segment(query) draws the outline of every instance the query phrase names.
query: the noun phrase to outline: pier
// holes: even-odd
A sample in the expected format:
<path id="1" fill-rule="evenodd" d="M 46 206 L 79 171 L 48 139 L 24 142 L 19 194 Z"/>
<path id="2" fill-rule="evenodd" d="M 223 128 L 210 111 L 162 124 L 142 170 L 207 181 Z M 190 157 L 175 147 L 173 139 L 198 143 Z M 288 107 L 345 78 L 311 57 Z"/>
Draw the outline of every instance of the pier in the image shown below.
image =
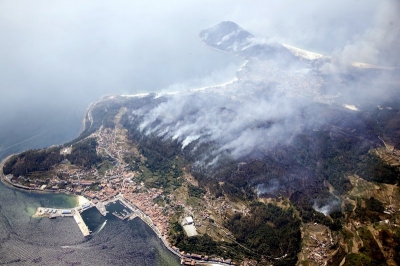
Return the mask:
<path id="1" fill-rule="evenodd" d="M 105 207 L 105 205 L 109 204 L 108 203 L 106 204 L 100 201 L 101 202 L 99 202 L 94 206 L 97 208 L 101 215 L 106 216 L 106 215 L 108 212 Z"/>
<path id="2" fill-rule="evenodd" d="M 161 237 L 159 231 L 154 225 L 150 218 L 142 212 L 136 207 L 125 201 L 122 195 L 117 196 L 104 202 L 99 202 L 95 205 L 91 202 L 86 203 L 81 205 L 74 208 L 64 208 L 62 209 L 54 208 L 38 207 L 34 216 L 39 217 L 46 217 L 52 219 L 59 217 L 73 217 L 82 232 L 83 236 L 87 236 L 90 235 L 90 231 L 86 225 L 80 213 L 92 207 L 96 207 L 100 213 L 104 216 L 106 216 L 108 212 L 106 209 L 106 205 L 118 201 L 120 201 L 122 205 L 131 211 L 131 213 L 127 213 L 126 215 L 122 216 L 116 213 L 112 214 L 122 220 L 128 219 L 131 220 L 137 217 L 139 217 L 155 230 L 158 236 Z"/>
<path id="3" fill-rule="evenodd" d="M 83 220 L 79 212 L 76 212 L 74 216 L 73 216 L 81 231 L 83 235 L 83 236 L 87 236 L 90 235 L 90 231 Z"/>
<path id="4" fill-rule="evenodd" d="M 39 217 L 46 217 L 52 219 L 59 217 L 73 217 L 77 224 L 83 235 L 83 236 L 87 236 L 91 234 L 89 229 L 83 220 L 83 219 L 80 213 L 94 206 L 90 203 L 86 203 L 84 204 L 74 208 L 62 208 L 64 209 L 52 208 L 38 207 L 34 216 Z"/>
<path id="5" fill-rule="evenodd" d="M 160 239 L 163 243 L 166 248 L 172 253 L 179 257 L 179 258 L 184 259 L 185 257 L 176 250 L 174 249 L 168 244 L 158 228 L 156 227 L 154 223 L 148 215 L 147 215 L 135 205 L 125 199 L 121 193 L 114 198 L 111 202 L 119 200 L 121 204 L 130 209 L 132 213 L 128 216 L 129 220 L 132 220 L 138 217 L 149 226 Z"/>
<path id="6" fill-rule="evenodd" d="M 121 193 L 113 198 L 103 202 L 99 202 L 95 205 L 91 202 L 72 208 L 63 208 L 65 209 L 52 208 L 38 207 L 34 216 L 39 217 L 46 217 L 51 219 L 58 217 L 73 217 L 84 237 L 90 235 L 90 231 L 82 218 L 80 213 L 95 206 L 104 217 L 108 213 L 106 206 L 111 203 L 118 201 L 131 212 L 129 214 L 126 210 L 126 214 L 122 216 L 115 212 L 113 215 L 123 220 L 132 220 L 138 217 L 149 226 L 160 239 L 166 248 L 181 259 L 181 263 L 188 265 L 194 265 L 192 264 L 187 264 L 190 260 L 190 263 L 195 263 L 195 265 L 209 265 L 210 263 L 223 266 L 228 266 L 232 264 L 219 261 L 208 261 L 187 256 L 179 253 L 180 252 L 169 245 L 160 231 L 149 216 L 132 203 L 126 200 Z"/>
<path id="7" fill-rule="evenodd" d="M 103 202 L 98 202 L 95 206 L 104 217 L 108 212 L 107 210 L 106 212 L 106 206 L 112 203 L 114 203 L 118 201 L 126 208 L 131 212 L 124 215 L 121 215 L 115 212 L 112 213 L 113 215 L 122 220 L 132 220 L 137 217 L 142 218 L 140 219 L 144 220 L 146 215 L 142 212 L 135 206 L 129 202 L 125 200 L 125 199 L 122 194 L 121 194 L 114 197 L 113 198 Z M 148 222 L 145 221 L 147 224 Z"/>

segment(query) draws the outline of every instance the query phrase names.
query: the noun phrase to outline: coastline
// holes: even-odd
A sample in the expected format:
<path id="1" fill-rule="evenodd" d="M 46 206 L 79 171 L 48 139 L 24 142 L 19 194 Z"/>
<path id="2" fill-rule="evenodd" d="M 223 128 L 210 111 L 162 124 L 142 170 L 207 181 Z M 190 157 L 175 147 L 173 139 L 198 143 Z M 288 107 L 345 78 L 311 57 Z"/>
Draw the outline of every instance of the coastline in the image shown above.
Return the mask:
<path id="1" fill-rule="evenodd" d="M 8 180 L 4 174 L 3 169 L 4 165 L 10 158 L 17 154 L 12 154 L 4 158 L 0 163 L 0 179 L 2 183 L 6 186 L 10 188 L 19 190 L 24 191 L 32 191 L 36 193 L 63 194 L 76 197 L 77 201 L 76 203 L 76 207 L 81 206 L 92 201 L 83 196 L 65 192 L 46 190 L 33 189 L 31 188 L 17 185 Z M 138 210 L 139 210 L 142 215 L 138 216 L 141 220 L 147 224 L 160 239 L 162 239 L 163 244 L 167 247 L 167 249 L 172 248 L 167 245 L 164 238 L 160 234 L 158 229 L 148 215 L 147 215 L 135 205 L 126 199 L 124 197 L 123 200 L 133 206 Z M 176 256 L 178 254 L 173 252 Z M 115 198 L 119 198 L 118 196 Z"/>
<path id="2" fill-rule="evenodd" d="M 24 191 L 32 191 L 36 193 L 46 193 L 59 194 L 61 193 L 66 195 L 73 196 L 77 197 L 76 207 L 81 206 L 92 201 L 83 196 L 65 192 L 45 190 L 32 189 L 28 187 L 24 188 L 17 185 L 8 180 L 4 174 L 3 169 L 4 165 L 10 158 L 17 154 L 12 154 L 4 158 L 0 163 L 0 179 L 2 183 L 6 186 L 10 188 L 19 190 Z M 142 215 L 136 216 L 148 225 L 161 241 L 166 248 L 172 253 L 177 256 L 181 259 L 184 257 L 178 252 L 172 249 L 171 245 L 168 245 L 164 237 L 161 235 L 159 230 L 149 216 L 147 215 L 135 205 L 129 201 L 127 199 L 123 198 L 125 202 L 129 203 L 129 205 L 133 205 Z"/>
<path id="3" fill-rule="evenodd" d="M 80 206 L 90 202 L 87 198 L 81 195 L 75 195 L 77 198 L 77 206 Z"/>
<path id="4" fill-rule="evenodd" d="M 13 156 L 18 154 L 12 154 L 6 157 L 2 160 L 1 159 L 0 166 L 0 179 L 3 184 L 8 187 L 13 188 L 17 188 L 19 187 L 15 187 L 13 183 L 8 181 L 5 176 L 3 170 L 4 164 Z M 19 188 L 19 189 L 24 190 L 26 189 Z"/>
<path id="5" fill-rule="evenodd" d="M 200 260 L 192 258 L 191 255 L 187 256 L 174 249 L 167 241 L 151 218 L 142 210 L 137 206 L 124 197 L 123 194 L 118 194 L 120 195 L 115 196 L 113 200 L 119 200 L 130 207 L 136 209 L 140 214 L 131 219 L 138 218 L 149 226 L 150 228 L 161 241 L 164 246 L 169 251 L 176 256 L 181 259 L 181 263 L 185 260 L 190 260 L 195 262 L 195 265 L 232 265 L 221 262 Z M 15 189 L 26 191 L 32 191 L 36 193 L 42 193 L 63 194 L 76 197 L 77 200 L 75 208 L 91 202 L 90 200 L 83 196 L 70 193 L 57 191 L 32 189 L 28 187 L 25 188 L 17 186 L 8 180 L 4 174 L 3 169 L 5 163 L 16 154 L 12 154 L 4 158 L 0 163 L 0 176 L 1 182 L 5 185 L 10 188 Z"/>
<path id="6" fill-rule="evenodd" d="M 33 192 L 41 194 L 63 194 L 68 196 L 72 196 L 76 198 L 76 207 L 83 205 L 90 202 L 90 200 L 83 196 L 74 194 L 67 191 L 62 191 L 56 190 L 58 191 L 50 190 L 44 190 L 33 188 L 31 188 L 16 184 L 12 183 L 4 174 L 3 170 L 4 164 L 13 156 L 18 154 L 12 154 L 4 158 L 0 163 L 0 180 L 2 184 L 9 188 L 16 189 L 22 191 L 29 192 Z"/>
<path id="7" fill-rule="evenodd" d="M 230 265 L 232 264 L 227 264 L 221 261 L 207 261 L 194 258 L 189 254 L 182 253 L 176 248 L 171 245 L 165 236 L 168 235 L 168 232 L 162 232 L 162 227 L 159 228 L 155 222 L 151 219 L 150 215 L 126 197 L 121 193 L 111 197 L 115 200 L 121 199 L 137 210 L 141 214 L 134 217 L 130 217 L 132 221 L 134 218 L 139 217 L 143 222 L 147 224 L 150 228 L 161 241 L 165 248 L 182 260 L 189 260 L 195 262 L 195 265 L 210 265 L 210 263 L 217 265 Z M 23 191 L 36 192 L 46 194 L 62 194 L 76 197 L 76 208 L 87 203 L 93 203 L 91 200 L 79 194 L 75 194 L 75 192 L 62 189 L 41 189 L 38 187 L 30 187 L 18 184 L 19 183 L 13 183 L 11 176 L 6 176 L 3 171 L 3 168 L 5 164 L 11 157 L 20 154 L 16 153 L 17 154 L 12 154 L 0 161 L 0 177 L 1 181 L 5 186 Z M 87 119 L 86 123 L 90 122 L 92 124 L 91 110 L 97 103 L 114 96 L 105 96 L 99 101 L 91 104 L 86 113 L 84 120 Z M 120 95 L 123 97 L 142 97 L 142 95 Z M 202 90 L 217 87 L 216 85 L 203 88 L 199 88 L 196 90 Z M 249 62 L 245 60 L 239 69 L 242 69 Z M 233 81 L 229 81 L 228 83 L 235 82 L 235 78 Z M 140 207 L 146 208 L 144 207 L 139 204 Z M 92 205 L 97 207 L 96 204 Z M 77 221 L 79 226 L 80 222 Z M 222 86 L 227 84 L 221 84 Z M 91 125 L 87 126 L 90 128 Z M 103 213 L 99 210 L 101 214 Z"/>

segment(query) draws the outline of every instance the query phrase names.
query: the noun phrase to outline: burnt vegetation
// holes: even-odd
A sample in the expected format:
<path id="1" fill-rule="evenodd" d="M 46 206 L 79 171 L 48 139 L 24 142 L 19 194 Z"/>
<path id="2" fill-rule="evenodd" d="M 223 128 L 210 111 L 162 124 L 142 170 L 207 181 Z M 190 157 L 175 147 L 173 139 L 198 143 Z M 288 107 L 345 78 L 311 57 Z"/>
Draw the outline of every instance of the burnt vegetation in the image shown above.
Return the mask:
<path id="1" fill-rule="evenodd" d="M 286 143 L 277 144 L 267 150 L 254 150 L 251 156 L 235 159 L 229 156 L 229 151 L 221 155 L 217 166 L 207 167 L 207 156 L 219 143 L 194 141 L 183 150 L 178 140 L 165 139 L 161 136 L 146 134 L 138 128 L 142 118 L 134 115 L 132 111 L 139 109 L 146 111 L 158 105 L 164 99 L 150 96 L 126 101 L 119 101 L 115 104 L 100 105 L 93 110 L 93 124 L 86 128 L 81 138 L 99 126 L 111 127 L 115 126 L 113 119 L 122 104 L 129 110 L 122 117 L 120 122 L 128 131 L 128 138 L 137 145 L 139 152 L 144 156 L 145 160 L 135 157 L 126 157 L 132 168 L 142 173 L 141 178 L 152 187 L 163 187 L 167 192 L 180 186 L 184 168 L 189 169 L 198 182 L 200 187 L 189 187 L 190 196 L 200 198 L 208 191 L 216 198 L 224 196 L 233 201 L 253 202 L 257 197 L 288 198 L 294 207 L 284 210 L 271 204 L 251 203 L 251 211 L 247 216 L 240 213 L 227 217 L 225 225 L 233 234 L 239 244 L 251 250 L 247 255 L 260 260 L 286 255 L 284 259 L 275 262 L 284 265 L 295 265 L 301 241 L 300 230 L 301 222 L 317 222 L 328 226 L 335 231 L 342 229 L 343 217 L 341 207 L 332 208 L 330 217 L 318 212 L 314 208 L 330 204 L 352 188 L 350 181 L 346 176 L 356 174 L 367 180 L 399 185 L 400 172 L 398 168 L 385 163 L 371 151 L 382 144 L 379 136 L 396 148 L 400 147 L 399 123 L 400 119 L 399 106 L 400 101 L 394 101 L 383 104 L 381 108 L 373 107 L 371 111 L 351 112 L 337 106 L 323 107 L 319 104 L 304 110 L 305 117 L 317 114 L 316 123 L 306 126 L 300 130 Z M 65 159 L 84 168 L 91 168 L 102 161 L 96 154 L 96 141 L 90 138 L 73 143 L 71 155 L 60 155 L 61 146 L 42 150 L 31 150 L 12 157 L 4 166 L 4 174 L 23 175 L 28 176 L 35 172 L 48 170 Z M 188 252 L 209 253 L 211 248 L 218 255 L 228 255 L 235 259 L 236 249 L 243 249 L 234 244 L 216 243 L 208 236 L 186 238 L 179 224 L 173 224 L 171 237 L 177 246 Z M 369 217 L 367 221 L 377 221 L 382 210 L 382 204 L 374 198 L 366 200 L 366 209 L 358 203 L 356 217 Z M 364 255 L 377 261 L 382 260 L 374 245 L 370 244 Z M 361 261 L 366 258 L 348 258 Z"/>
<path id="2" fill-rule="evenodd" d="M 344 216 L 339 204 L 330 210 L 331 214 L 327 216 L 315 210 L 315 205 L 322 206 L 336 200 L 352 188 L 348 175 L 358 174 L 362 179 L 393 184 L 398 184 L 399 170 L 385 163 L 371 151 L 382 145 L 381 136 L 396 147 L 399 145 L 397 121 L 400 117 L 397 100 L 386 104 L 392 106 L 384 110 L 375 107 L 369 112 L 353 112 L 338 106 L 321 106 L 319 103 L 304 110 L 304 117 L 315 113 L 318 117 L 315 121 L 320 121 L 300 131 L 287 144 L 278 144 L 267 151 L 254 149 L 252 155 L 235 160 L 229 156 L 229 151 L 221 155 L 217 167 L 208 168 L 206 156 L 217 147 L 218 143 L 194 141 L 183 150 L 178 141 L 165 139 L 163 137 L 145 134 L 137 128 L 143 118 L 126 115 L 122 120 L 125 127 L 129 129 L 129 136 L 132 141 L 137 143 L 141 151 L 147 159 L 147 167 L 156 171 L 173 173 L 171 162 L 178 157 L 184 158 L 182 165 L 189 166 L 201 189 L 206 189 L 215 197 L 225 196 L 234 201 L 253 201 L 257 196 L 278 198 L 282 196 L 289 198 L 299 214 L 302 222 L 317 222 L 328 226 L 335 231 L 340 230 L 344 221 Z M 241 244 L 263 254 L 283 255 L 281 251 L 289 253 L 284 265 L 294 264 L 300 245 L 299 222 L 290 211 L 284 211 L 276 206 L 252 204 L 250 216 L 244 216 L 239 213 L 229 218 L 225 224 Z M 203 243 L 206 239 L 186 240 L 178 238 L 176 243 L 189 250 L 197 243 Z M 381 207 L 375 199 L 369 199 L 367 203 L 372 219 Z M 196 198 L 203 193 L 191 188 L 190 193 Z M 266 190 L 255 191 L 260 183 Z M 384 121 L 385 125 L 380 125 L 379 121 Z M 330 185 L 333 189 L 333 195 L 329 189 Z M 204 164 L 197 164 L 200 159 Z M 175 173 L 175 178 L 182 173 Z"/>

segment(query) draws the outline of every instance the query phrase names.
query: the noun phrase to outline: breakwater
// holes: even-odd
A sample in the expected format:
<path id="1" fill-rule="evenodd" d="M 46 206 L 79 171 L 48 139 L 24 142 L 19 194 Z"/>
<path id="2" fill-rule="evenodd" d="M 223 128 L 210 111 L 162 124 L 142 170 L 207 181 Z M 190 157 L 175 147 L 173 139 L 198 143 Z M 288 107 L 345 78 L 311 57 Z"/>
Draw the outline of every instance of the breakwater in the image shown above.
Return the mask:
<path id="1" fill-rule="evenodd" d="M 82 212 L 94 206 L 90 203 L 85 203 L 85 204 L 78 206 L 74 208 L 65 208 L 61 209 L 53 208 L 38 207 L 35 214 L 34 213 L 34 217 L 46 217 L 52 219 L 59 217 L 73 217 L 84 237 L 90 235 L 90 231 L 83 220 L 81 215 L 79 214 Z"/>

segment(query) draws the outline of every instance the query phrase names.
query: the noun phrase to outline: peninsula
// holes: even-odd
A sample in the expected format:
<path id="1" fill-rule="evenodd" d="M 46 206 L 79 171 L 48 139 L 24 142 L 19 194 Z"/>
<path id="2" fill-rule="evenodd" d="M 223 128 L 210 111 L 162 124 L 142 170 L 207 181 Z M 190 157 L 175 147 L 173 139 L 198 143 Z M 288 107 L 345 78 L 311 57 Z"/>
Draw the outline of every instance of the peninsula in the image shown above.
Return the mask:
<path id="1" fill-rule="evenodd" d="M 113 128 L 102 125 L 95 131 L 86 137 L 67 145 L 51 147 L 44 150 L 26 152 L 18 155 L 10 156 L 1 162 L 1 176 L 3 181 L 17 188 L 22 189 L 42 192 L 61 193 L 84 196 L 88 202 L 71 209 L 55 209 L 44 206 L 37 209 L 35 216 L 52 218 L 67 216 L 73 216 L 84 236 L 88 236 L 90 232 L 79 214 L 92 207 L 96 207 L 103 216 L 107 214 L 106 208 L 108 204 L 119 201 L 130 211 L 123 216 L 113 213 L 117 217 L 124 220 L 138 217 L 149 225 L 170 251 L 180 257 L 184 265 L 192 265 L 208 261 L 224 265 L 235 265 L 231 258 L 203 255 L 192 253 L 186 253 L 172 244 L 170 238 L 178 234 L 182 235 L 185 229 L 187 235 L 195 236 L 199 233 L 211 232 L 229 241 L 234 241 L 232 234 L 225 228 L 217 223 L 217 215 L 220 208 L 233 208 L 221 199 L 215 202 L 211 200 L 211 195 L 199 187 L 193 177 L 182 169 L 178 158 L 175 169 L 180 176 L 170 184 L 168 181 L 155 187 L 153 181 L 147 175 L 154 177 L 155 173 L 147 166 L 145 157 L 139 153 L 136 146 L 127 138 L 127 130 L 122 126 L 120 119 L 126 112 L 127 108 L 121 108 L 115 117 L 110 118 L 109 123 L 114 123 Z M 10 174 L 8 166 L 20 165 L 21 160 L 35 162 L 39 164 L 28 170 L 27 165 L 21 166 L 30 172 L 24 175 Z M 194 208 L 187 203 L 193 192 L 196 201 L 202 202 L 203 206 Z M 114 97 L 107 97 L 97 104 L 100 105 L 114 99 Z M 47 162 L 52 160 L 50 168 L 42 169 Z M 190 217 L 191 222 L 185 224 L 184 217 Z M 87 117 L 91 117 L 92 109 L 88 109 Z M 90 124 L 89 129 L 93 122 L 88 118 Z M 170 229 L 171 223 L 175 228 Z M 88 131 L 87 127 L 82 134 Z M 169 174 L 167 178 L 172 178 Z"/>
<path id="2" fill-rule="evenodd" d="M 39 150 L 30 150 L 10 157 L 1 164 L 2 180 L 20 189 L 69 194 L 85 196 L 89 202 L 72 209 L 51 209 L 42 205 L 35 215 L 43 217 L 74 216 L 84 235 L 88 234 L 78 215 L 93 206 L 106 216 L 108 204 L 120 204 L 125 211 L 111 213 L 122 220 L 140 218 L 150 226 L 170 251 L 179 256 L 186 265 L 209 263 L 251 265 L 400 265 L 400 167 L 400 96 L 397 89 L 390 94 L 357 100 L 345 96 L 371 85 L 374 79 L 384 76 L 388 88 L 399 88 L 396 69 L 348 67 L 346 75 L 329 75 L 320 71 L 322 65 L 330 64 L 331 58 L 275 43 L 262 41 L 232 22 L 223 22 L 200 32 L 200 39 L 214 49 L 235 54 L 246 60 L 233 81 L 223 85 L 175 93 L 108 96 L 90 105 L 83 121 L 83 131 L 76 139 L 66 144 Z"/>

